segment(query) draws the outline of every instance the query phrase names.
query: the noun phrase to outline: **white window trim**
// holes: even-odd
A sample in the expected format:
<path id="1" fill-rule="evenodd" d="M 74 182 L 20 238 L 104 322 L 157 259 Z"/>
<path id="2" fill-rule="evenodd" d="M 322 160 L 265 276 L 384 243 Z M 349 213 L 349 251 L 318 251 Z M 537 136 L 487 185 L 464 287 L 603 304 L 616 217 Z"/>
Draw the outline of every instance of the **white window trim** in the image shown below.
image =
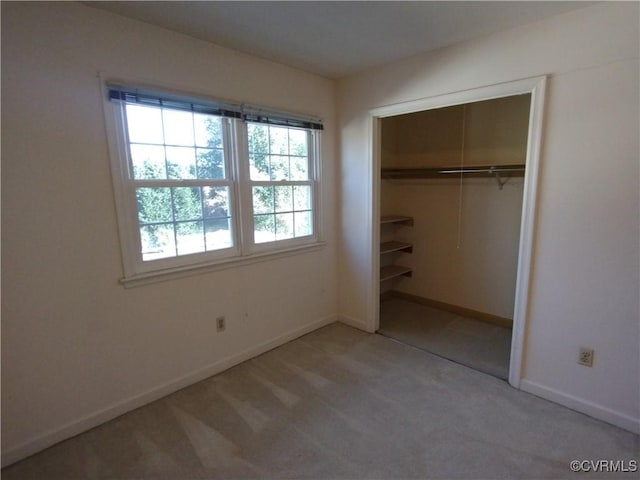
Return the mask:
<path id="1" fill-rule="evenodd" d="M 318 240 L 313 243 L 288 248 L 280 250 L 235 257 L 215 261 L 172 268 L 160 271 L 155 271 L 146 273 L 142 273 L 120 278 L 119 283 L 128 288 L 147 285 L 172 280 L 234 268 L 242 267 L 247 265 L 280 259 L 295 255 L 310 253 L 321 249 L 327 245 L 326 241 Z"/>
<path id="2" fill-rule="evenodd" d="M 317 243 L 321 237 L 319 216 L 320 206 L 318 199 L 320 188 L 319 182 L 320 174 L 320 143 L 316 132 L 307 130 L 308 140 L 309 180 L 303 181 L 288 181 L 284 182 L 270 181 L 251 181 L 250 174 L 246 133 L 246 129 L 236 129 L 240 137 L 236 143 L 240 148 L 238 164 L 240 168 L 239 177 L 239 183 L 241 190 L 242 200 L 241 204 L 246 207 L 252 207 L 252 187 L 259 184 L 270 185 L 311 185 L 312 199 L 312 208 L 314 213 L 313 234 L 308 236 L 278 240 L 256 244 L 254 236 L 252 213 L 247 213 L 240 217 L 243 230 L 246 234 L 242 252 L 244 256 L 278 250 L 282 250 L 298 246 Z"/>
<path id="3" fill-rule="evenodd" d="M 311 181 L 301 182 L 312 185 L 313 235 L 264 243 L 256 244 L 253 237 L 252 197 L 247 150 L 246 130 L 241 119 L 224 118 L 225 166 L 230 175 L 227 180 L 206 182 L 229 185 L 232 219 L 233 248 L 179 256 L 147 262 L 142 261 L 140 254 L 138 215 L 133 184 L 130 178 L 128 158 L 123 158 L 128 149 L 125 136 L 124 109 L 118 104 L 107 99 L 108 82 L 103 80 L 103 107 L 114 193 L 115 206 L 121 247 L 123 276 L 118 281 L 126 287 L 138 286 L 266 261 L 317 250 L 325 245 L 322 229 L 322 184 L 319 135 L 314 131 L 309 131 L 309 165 Z"/>

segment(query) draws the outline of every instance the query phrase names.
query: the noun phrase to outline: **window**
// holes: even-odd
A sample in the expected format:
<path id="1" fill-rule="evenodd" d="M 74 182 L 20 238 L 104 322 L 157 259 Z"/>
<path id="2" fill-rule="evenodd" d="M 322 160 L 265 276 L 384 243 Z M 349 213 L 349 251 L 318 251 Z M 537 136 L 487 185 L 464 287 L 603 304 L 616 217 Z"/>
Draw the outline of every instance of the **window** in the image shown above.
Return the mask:
<path id="1" fill-rule="evenodd" d="M 108 111 L 112 112 L 114 121 L 108 123 L 114 151 L 112 166 L 125 269 L 125 280 L 141 275 L 242 259 L 318 243 L 318 132 L 322 127 L 318 121 L 287 114 L 109 84 Z"/>
<path id="2" fill-rule="evenodd" d="M 313 234 L 313 211 L 312 204 L 313 176 L 309 158 L 310 131 L 305 130 L 250 123 L 247 127 L 251 190 L 252 194 L 254 243 L 258 244 L 288 239 L 308 236 Z"/>
<path id="3" fill-rule="evenodd" d="M 223 118 L 174 110 L 134 105 L 125 105 L 125 115 L 132 175 L 131 182 L 135 189 L 142 261 L 150 261 L 158 259 L 231 248 L 234 244 L 230 200 L 231 184 L 225 162 L 223 135 Z"/>

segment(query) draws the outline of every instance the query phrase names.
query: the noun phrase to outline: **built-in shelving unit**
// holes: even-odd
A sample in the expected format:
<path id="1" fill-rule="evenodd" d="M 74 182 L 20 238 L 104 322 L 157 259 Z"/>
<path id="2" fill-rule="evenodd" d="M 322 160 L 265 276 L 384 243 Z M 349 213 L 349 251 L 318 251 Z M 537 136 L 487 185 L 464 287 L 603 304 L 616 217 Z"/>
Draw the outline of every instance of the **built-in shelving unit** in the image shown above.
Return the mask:
<path id="1" fill-rule="evenodd" d="M 380 271 L 380 282 L 388 281 L 401 276 L 412 277 L 412 268 L 395 264 L 390 264 L 381 266 Z M 413 253 L 413 246 L 411 243 L 394 240 L 382 242 L 380 246 L 380 257 L 398 252 Z M 413 226 L 413 218 L 405 216 L 392 215 L 381 217 L 381 225 Z"/>

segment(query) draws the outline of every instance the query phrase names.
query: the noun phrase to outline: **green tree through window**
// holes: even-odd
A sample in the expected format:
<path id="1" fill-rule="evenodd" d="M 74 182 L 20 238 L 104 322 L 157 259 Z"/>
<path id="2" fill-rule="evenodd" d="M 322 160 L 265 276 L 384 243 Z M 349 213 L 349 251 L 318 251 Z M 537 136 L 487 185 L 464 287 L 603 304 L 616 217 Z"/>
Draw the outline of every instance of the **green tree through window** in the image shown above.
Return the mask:
<path id="1" fill-rule="evenodd" d="M 230 233 L 228 188 L 221 188 L 207 184 L 209 180 L 222 180 L 226 179 L 223 134 L 221 118 L 198 114 L 175 113 L 165 109 L 154 109 L 158 112 L 149 112 L 149 107 L 128 106 L 129 120 L 129 138 L 147 140 L 147 142 L 131 142 L 130 151 L 135 179 L 146 180 L 145 186 L 135 189 L 142 247 L 148 258 L 153 258 L 199 252 L 228 246 Z M 136 115 L 148 121 L 148 117 L 162 115 L 163 135 L 150 139 L 148 134 L 137 132 L 146 125 L 135 121 Z M 201 180 L 203 184 L 196 186 L 154 187 L 153 182 L 172 180 Z M 216 245 L 216 234 L 222 231 L 224 240 L 221 245 Z M 168 139 L 177 143 L 170 145 Z"/>

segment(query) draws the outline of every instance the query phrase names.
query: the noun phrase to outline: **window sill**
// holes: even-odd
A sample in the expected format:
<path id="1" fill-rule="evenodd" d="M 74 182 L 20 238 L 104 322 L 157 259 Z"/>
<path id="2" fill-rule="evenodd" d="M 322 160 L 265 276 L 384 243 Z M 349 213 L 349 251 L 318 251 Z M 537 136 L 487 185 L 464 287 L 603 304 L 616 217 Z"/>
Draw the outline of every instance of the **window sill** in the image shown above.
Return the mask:
<path id="1" fill-rule="evenodd" d="M 134 275 L 122 278 L 118 281 L 126 288 L 130 288 L 147 285 L 221 270 L 249 265 L 255 263 L 269 261 L 294 255 L 316 251 L 324 247 L 327 243 L 322 241 L 283 250 L 260 253 L 220 260 L 205 264 L 189 265 L 151 272 Z"/>

